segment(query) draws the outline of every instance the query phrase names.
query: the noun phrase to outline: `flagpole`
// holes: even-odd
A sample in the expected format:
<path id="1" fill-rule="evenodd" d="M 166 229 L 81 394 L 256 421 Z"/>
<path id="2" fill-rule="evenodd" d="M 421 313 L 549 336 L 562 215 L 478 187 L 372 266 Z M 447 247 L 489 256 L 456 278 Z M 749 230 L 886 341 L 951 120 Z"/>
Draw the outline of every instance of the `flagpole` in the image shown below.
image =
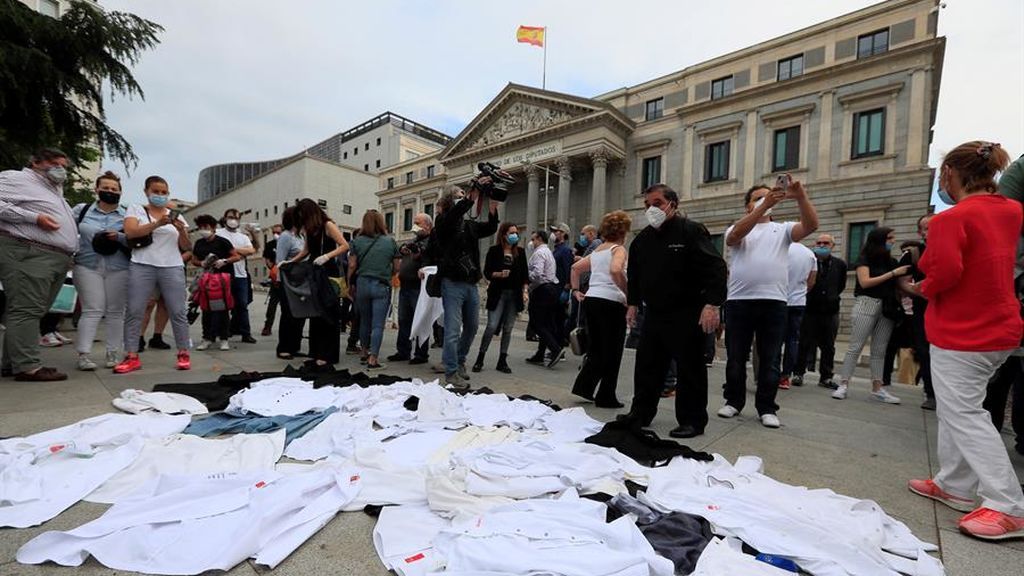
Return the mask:
<path id="1" fill-rule="evenodd" d="M 548 42 L 547 32 L 547 28 L 545 25 L 544 29 L 543 42 L 543 57 L 542 80 L 542 90 L 546 88 L 546 50 Z"/>

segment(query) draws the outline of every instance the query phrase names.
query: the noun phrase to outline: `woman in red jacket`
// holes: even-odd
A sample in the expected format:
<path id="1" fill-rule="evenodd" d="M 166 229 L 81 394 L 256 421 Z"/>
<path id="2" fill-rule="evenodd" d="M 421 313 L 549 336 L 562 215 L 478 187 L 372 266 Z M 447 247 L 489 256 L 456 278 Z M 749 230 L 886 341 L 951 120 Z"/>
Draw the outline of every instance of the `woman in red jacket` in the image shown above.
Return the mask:
<path id="1" fill-rule="evenodd" d="M 925 319 L 931 347 L 931 365 L 937 404 L 939 473 L 931 480 L 910 480 L 909 490 L 970 514 L 959 519 L 959 529 L 968 535 L 991 540 L 1024 537 L 1024 496 L 1003 442 L 982 405 L 988 380 L 1021 342 L 1022 324 L 1013 278 L 1016 249 L 1024 221 L 1021 204 L 996 194 L 995 174 L 1009 165 L 1009 155 L 997 144 L 975 141 L 962 144 L 946 155 L 940 169 L 939 184 L 940 196 L 954 207 L 933 217 L 929 227 L 929 246 L 918 266 L 926 276 L 918 289 L 929 301 Z M 975 495 L 981 504 L 975 509 Z"/>

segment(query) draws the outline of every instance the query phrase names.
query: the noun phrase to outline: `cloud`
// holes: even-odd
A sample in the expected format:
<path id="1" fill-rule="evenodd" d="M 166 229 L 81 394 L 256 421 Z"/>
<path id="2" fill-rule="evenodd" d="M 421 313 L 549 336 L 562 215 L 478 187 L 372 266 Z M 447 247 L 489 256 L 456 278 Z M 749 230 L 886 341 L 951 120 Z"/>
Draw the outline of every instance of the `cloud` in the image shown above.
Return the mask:
<path id="1" fill-rule="evenodd" d="M 161 45 L 145 55 L 134 71 L 146 93 L 146 101 L 118 99 L 108 105 L 108 122 L 130 140 L 141 160 L 138 169 L 127 179 L 126 191 L 141 195 L 141 182 L 149 173 L 167 176 L 175 196 L 195 198 L 198 172 L 205 166 L 224 162 L 264 160 L 286 156 L 389 110 L 454 136 L 509 82 L 540 85 L 543 50 L 513 40 L 518 24 L 548 26 L 547 88 L 588 97 L 642 82 L 875 3 L 867 0 L 764 2 L 748 0 L 629 2 L 611 0 L 499 3 L 458 0 L 431 2 L 380 0 L 368 2 L 237 0 L 102 0 L 105 9 L 130 11 L 165 26 Z M 948 40 L 931 161 L 963 140 L 979 138 L 999 140 L 1014 154 L 1024 153 L 1024 45 L 1019 32 L 1024 6 L 1019 0 L 950 0 L 940 19 L 940 31 Z"/>

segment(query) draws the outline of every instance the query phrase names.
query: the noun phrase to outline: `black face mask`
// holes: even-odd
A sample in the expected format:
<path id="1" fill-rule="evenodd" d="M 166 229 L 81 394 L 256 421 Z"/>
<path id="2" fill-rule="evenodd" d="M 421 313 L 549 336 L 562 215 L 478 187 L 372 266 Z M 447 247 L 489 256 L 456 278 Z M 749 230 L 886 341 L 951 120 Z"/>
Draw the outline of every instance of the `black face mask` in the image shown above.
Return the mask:
<path id="1" fill-rule="evenodd" d="M 97 195 L 99 200 L 104 203 L 116 205 L 119 204 L 121 194 L 107 191 L 100 191 Z"/>

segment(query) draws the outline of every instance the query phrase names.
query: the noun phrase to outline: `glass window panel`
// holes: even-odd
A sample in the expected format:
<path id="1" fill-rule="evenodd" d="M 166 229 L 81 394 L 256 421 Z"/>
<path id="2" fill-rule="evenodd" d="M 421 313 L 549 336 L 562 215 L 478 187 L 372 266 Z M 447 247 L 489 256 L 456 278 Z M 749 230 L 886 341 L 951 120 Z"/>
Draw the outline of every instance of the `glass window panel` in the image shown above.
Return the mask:
<path id="1" fill-rule="evenodd" d="M 776 170 L 784 168 L 786 163 L 786 145 L 788 133 L 784 130 L 778 130 L 775 135 L 775 141 L 774 170 Z"/>

